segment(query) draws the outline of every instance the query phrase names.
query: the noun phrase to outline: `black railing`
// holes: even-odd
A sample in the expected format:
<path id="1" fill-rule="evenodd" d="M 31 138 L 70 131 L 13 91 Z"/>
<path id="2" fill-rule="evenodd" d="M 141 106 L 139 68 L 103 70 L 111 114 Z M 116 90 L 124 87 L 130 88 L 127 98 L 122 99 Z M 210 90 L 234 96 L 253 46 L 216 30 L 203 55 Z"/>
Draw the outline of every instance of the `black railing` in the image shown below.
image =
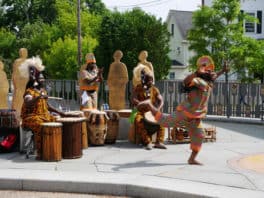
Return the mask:
<path id="1" fill-rule="evenodd" d="M 208 109 L 208 115 L 218 115 L 230 117 L 243 117 L 258 118 L 263 120 L 264 114 L 264 84 L 246 84 L 234 82 L 231 82 L 227 84 L 224 82 L 216 82 L 209 100 Z M 79 108 L 80 101 L 79 100 L 80 96 L 78 86 L 78 82 L 75 80 L 47 80 L 47 89 L 50 96 L 56 97 L 63 98 L 64 105 L 68 106 L 75 110 Z M 186 95 L 180 92 L 181 81 L 163 80 L 165 81 L 157 81 L 155 85 L 158 87 L 164 99 L 164 106 L 163 111 L 167 113 L 171 113 L 177 105 L 185 99 Z M 100 85 L 99 96 L 99 100 L 98 104 L 108 103 L 108 88 L 105 81 Z M 131 108 L 130 101 L 132 82 L 131 84 L 131 80 L 127 85 L 126 94 L 126 104 L 127 108 Z"/>

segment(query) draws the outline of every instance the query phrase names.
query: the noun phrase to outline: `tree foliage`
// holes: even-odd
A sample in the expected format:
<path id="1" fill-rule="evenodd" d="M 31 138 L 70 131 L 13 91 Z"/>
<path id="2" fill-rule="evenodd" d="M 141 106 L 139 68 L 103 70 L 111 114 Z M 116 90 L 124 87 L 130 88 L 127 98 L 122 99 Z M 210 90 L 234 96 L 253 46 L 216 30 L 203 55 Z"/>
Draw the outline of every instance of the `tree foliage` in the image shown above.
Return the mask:
<path id="1" fill-rule="evenodd" d="M 33 23 L 38 20 L 41 20 L 46 23 L 51 24 L 56 17 L 55 0 L 2 0 L 1 5 L 1 7 L 5 7 L 5 13 L 3 16 L 2 25 L 3 25 L 10 28 L 11 30 L 18 31 L 23 28 L 23 26 L 29 23 Z"/>
<path id="2" fill-rule="evenodd" d="M 6 27 L 0 30 L 0 47 L 5 50 L 0 53 L 2 59 L 7 61 L 10 69 L 13 61 L 18 57 L 19 48 L 23 47 L 27 48 L 29 53 L 28 57 L 39 55 L 42 59 L 50 78 L 62 79 L 63 78 L 76 79 L 79 69 L 77 65 L 77 1 L 67 0 L 4 0 L 0 1 L 0 15 L 1 17 L 0 27 Z M 165 24 L 139 9 L 124 13 L 114 12 L 110 12 L 100 0 L 81 0 L 81 33 L 82 61 L 84 62 L 84 56 L 89 52 L 95 52 L 98 64 L 105 67 L 104 75 L 107 75 L 109 66 L 113 60 L 112 57 L 115 50 L 119 49 L 123 51 L 124 55 L 122 61 L 126 63 L 128 67 L 130 77 L 132 77 L 132 70 L 137 65 L 138 59 L 138 55 L 141 50 L 146 50 L 150 53 L 148 60 L 152 62 L 155 69 L 156 79 L 160 79 L 166 76 L 170 66 L 170 62 L 167 55 L 169 50 L 168 43 L 169 39 L 169 35 Z"/>
<path id="3" fill-rule="evenodd" d="M 14 50 L 12 50 L 16 48 L 16 38 L 15 34 L 11 32 L 4 28 L 0 28 L 0 60 L 2 60 L 5 65 L 5 70 L 7 71 L 7 75 L 10 76 L 11 66 L 12 61 L 15 56 Z"/>
<path id="4" fill-rule="evenodd" d="M 257 58 L 261 52 L 259 43 L 255 39 L 245 36 L 243 30 L 243 22 L 245 19 L 250 20 L 255 20 L 240 12 L 240 4 L 238 0 L 214 0 L 211 8 L 206 6 L 201 7 L 198 11 L 194 12 L 193 19 L 193 28 L 189 31 L 188 38 L 190 42 L 190 49 L 196 52 L 196 56 L 191 59 L 192 66 L 195 67 L 195 62 L 199 56 L 207 54 L 212 56 L 218 69 L 220 68 L 224 60 L 228 61 L 231 68 L 234 72 L 238 72 L 241 76 L 242 81 L 246 79 L 244 75 L 246 69 L 250 73 L 257 70 L 254 69 L 256 64 Z M 264 66 L 257 66 L 264 70 Z M 250 65 L 254 59 L 254 65 Z M 249 75 L 248 77 L 253 77 L 253 75 Z"/>
<path id="5" fill-rule="evenodd" d="M 153 16 L 147 14 L 139 9 L 135 9 L 124 13 L 115 12 L 107 14 L 103 17 L 99 34 L 99 45 L 96 50 L 96 55 L 98 62 L 98 64 L 105 67 L 107 74 L 109 65 L 113 61 L 112 57 L 115 50 L 120 49 L 124 55 L 122 60 L 127 66 L 130 78 L 132 78 L 132 74 L 133 68 L 138 64 L 138 54 L 143 50 L 147 50 L 149 55 L 148 60 L 152 62 L 155 71 L 156 79 L 161 79 L 166 77 L 170 66 L 170 62 L 168 57 L 169 47 L 168 48 L 169 34 L 166 25 L 164 24 Z"/>
<path id="6" fill-rule="evenodd" d="M 57 41 L 52 43 L 52 45 L 49 50 L 45 51 L 44 55 L 43 56 L 45 60 L 46 64 L 46 69 L 48 72 L 48 76 L 49 78 L 58 79 L 76 79 L 77 77 L 77 73 L 80 69 L 78 65 L 77 64 L 77 38 L 72 38 L 68 36 L 65 36 L 64 39 L 59 38 Z M 82 47 L 83 53 L 84 53 L 88 51 L 92 51 L 95 47 L 97 43 L 96 40 L 91 38 L 87 36 L 83 38 L 83 49 Z"/>
<path id="7" fill-rule="evenodd" d="M 90 13 L 97 15 L 103 15 L 108 12 L 110 11 L 106 8 L 106 7 L 104 3 L 103 4 L 101 0 L 84 0 L 84 4 L 83 5 L 87 8 Z"/>
<path id="8" fill-rule="evenodd" d="M 12 60 L 15 60 L 18 56 L 19 48 L 24 47 L 28 49 L 29 57 L 38 55 L 42 58 L 50 77 L 55 78 L 77 78 L 76 74 L 79 69 L 77 66 L 77 38 L 76 40 L 77 32 L 77 7 L 76 2 L 60 0 L 56 0 L 52 5 L 56 11 L 56 17 L 52 19 L 52 23 L 47 23 L 41 16 L 37 16 L 32 15 L 27 22 L 23 21 L 24 17 L 19 18 L 19 17 L 11 19 L 9 21 L 11 31 L 7 30 L 1 35 L 1 42 L 10 45 L 3 46 L 2 49 L 5 49 L 5 54 L 2 55 L 3 59 L 11 60 L 8 63 L 10 69 L 12 64 Z M 100 17 L 93 15 L 86 10 L 81 12 L 82 24 L 82 37 L 83 53 L 87 52 L 86 50 L 92 51 L 98 42 L 95 40 L 96 30 L 100 25 Z M 27 1 L 23 1 L 24 4 L 20 5 L 21 7 L 29 9 L 31 4 L 36 5 L 38 1 Z M 13 2 L 15 7 L 19 6 L 17 1 L 11 1 L 4 0 L 5 5 L 11 5 Z M 6 10 L 6 20 L 11 14 L 13 9 Z M 13 20 L 15 24 L 22 24 L 17 28 L 12 27 L 12 26 L 11 20 Z M 5 32 L 9 32 L 14 37 L 11 37 Z M 28 7 L 25 6 L 26 2 L 29 3 Z M 54 71 L 59 68 L 62 71 Z M 64 49 L 66 53 L 61 53 Z M 9 40 L 13 38 L 12 42 Z M 32 9 L 37 7 L 33 7 Z"/>

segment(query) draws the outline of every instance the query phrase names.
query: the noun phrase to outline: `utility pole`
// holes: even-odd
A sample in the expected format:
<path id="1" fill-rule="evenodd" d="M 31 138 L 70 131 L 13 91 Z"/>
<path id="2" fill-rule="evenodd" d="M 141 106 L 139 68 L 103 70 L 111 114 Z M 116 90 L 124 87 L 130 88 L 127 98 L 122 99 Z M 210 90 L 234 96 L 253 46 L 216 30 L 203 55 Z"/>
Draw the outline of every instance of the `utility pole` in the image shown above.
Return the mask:
<path id="1" fill-rule="evenodd" d="M 81 66 L 82 58 L 82 53 L 81 38 L 81 26 L 80 11 L 80 0 L 77 0 L 77 27 L 78 43 L 78 53 L 77 57 L 78 63 L 79 68 Z"/>

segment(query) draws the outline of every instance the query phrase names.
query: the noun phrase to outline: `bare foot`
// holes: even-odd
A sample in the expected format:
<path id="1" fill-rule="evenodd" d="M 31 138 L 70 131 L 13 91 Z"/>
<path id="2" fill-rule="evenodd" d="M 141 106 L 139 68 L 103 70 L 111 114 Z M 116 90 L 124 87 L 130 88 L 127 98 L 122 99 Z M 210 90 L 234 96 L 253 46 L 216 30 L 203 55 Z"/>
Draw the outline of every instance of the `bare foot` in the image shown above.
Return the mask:
<path id="1" fill-rule="evenodd" d="M 189 159 L 188 162 L 188 164 L 193 165 L 203 165 L 203 164 L 193 159 Z"/>

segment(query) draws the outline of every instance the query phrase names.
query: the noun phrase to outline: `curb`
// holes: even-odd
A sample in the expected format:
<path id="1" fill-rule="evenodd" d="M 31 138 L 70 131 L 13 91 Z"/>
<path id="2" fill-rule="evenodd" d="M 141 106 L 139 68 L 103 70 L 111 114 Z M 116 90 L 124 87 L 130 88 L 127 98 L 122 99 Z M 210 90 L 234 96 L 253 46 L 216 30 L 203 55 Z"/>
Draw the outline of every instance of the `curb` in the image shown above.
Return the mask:
<path id="1" fill-rule="evenodd" d="M 251 124 L 264 125 L 264 120 L 259 119 L 261 118 L 256 119 L 258 118 L 252 118 L 236 117 L 231 117 L 227 118 L 226 116 L 219 116 L 207 115 L 205 119 L 203 120 L 207 121 L 211 121 L 228 122 L 240 123 L 247 124 Z"/>
<path id="2" fill-rule="evenodd" d="M 76 193 L 103 195 L 124 196 L 133 197 L 156 198 L 164 197 L 165 198 L 200 198 L 219 197 L 224 198 L 235 197 L 246 198 L 250 197 L 259 198 L 263 198 L 263 192 L 255 189 L 247 189 L 201 182 L 197 182 L 188 180 L 146 175 L 135 175 L 115 173 L 97 173 L 93 174 L 87 173 L 65 172 L 49 171 L 26 171 L 10 169 L 5 170 L 1 170 L 0 173 L 6 172 L 0 175 L 0 189 L 5 190 L 19 190 L 30 191 L 53 192 Z"/>

